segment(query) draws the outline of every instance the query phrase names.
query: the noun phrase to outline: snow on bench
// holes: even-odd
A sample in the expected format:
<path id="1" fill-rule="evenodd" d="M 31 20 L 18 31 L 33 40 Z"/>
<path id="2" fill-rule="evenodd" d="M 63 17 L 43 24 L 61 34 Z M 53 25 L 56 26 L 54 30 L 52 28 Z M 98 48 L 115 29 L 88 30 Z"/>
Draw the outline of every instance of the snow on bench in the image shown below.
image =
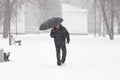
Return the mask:
<path id="1" fill-rule="evenodd" d="M 2 49 L 0 49 L 0 62 L 4 62 L 4 50 Z"/>
<path id="2" fill-rule="evenodd" d="M 15 39 L 11 34 L 10 37 L 11 45 L 15 45 L 16 43 L 20 46 L 21 46 L 21 42 L 23 41 L 19 40 L 15 40 Z"/>

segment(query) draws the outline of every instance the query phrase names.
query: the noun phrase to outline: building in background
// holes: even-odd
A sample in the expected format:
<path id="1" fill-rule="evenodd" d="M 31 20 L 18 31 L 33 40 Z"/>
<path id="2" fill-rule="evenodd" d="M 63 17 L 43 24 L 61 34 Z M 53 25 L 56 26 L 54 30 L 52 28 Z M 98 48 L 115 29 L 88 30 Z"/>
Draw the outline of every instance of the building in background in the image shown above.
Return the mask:
<path id="1" fill-rule="evenodd" d="M 39 33 L 42 31 L 39 31 L 39 27 L 41 23 L 42 23 L 48 19 L 54 17 L 63 17 L 64 21 L 63 22 L 63 26 L 64 24 L 67 29 L 68 29 L 71 34 L 88 34 L 88 25 L 87 18 L 88 12 L 87 10 L 76 7 L 69 4 L 62 3 L 61 1 L 57 0 L 54 1 L 50 0 L 46 0 L 46 2 L 44 2 L 44 1 L 40 3 L 36 2 L 33 4 L 28 3 L 23 6 L 22 8 L 17 10 L 17 19 L 12 20 L 11 25 L 11 33 L 23 34 L 26 33 Z M 2 33 L 2 29 L 0 32 Z"/>
<path id="2" fill-rule="evenodd" d="M 67 29 L 68 29 L 71 34 L 88 34 L 88 11 L 87 10 L 72 6 L 73 5 L 67 4 L 62 4 L 62 8 L 63 18 L 64 19 L 63 23 Z"/>

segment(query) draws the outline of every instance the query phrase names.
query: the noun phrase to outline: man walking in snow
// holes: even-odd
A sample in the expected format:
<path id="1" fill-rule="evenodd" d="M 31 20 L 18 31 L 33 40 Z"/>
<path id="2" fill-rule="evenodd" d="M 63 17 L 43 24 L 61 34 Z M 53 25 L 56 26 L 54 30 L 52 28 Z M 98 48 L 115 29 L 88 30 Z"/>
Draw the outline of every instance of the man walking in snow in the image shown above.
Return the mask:
<path id="1" fill-rule="evenodd" d="M 53 38 L 54 38 L 55 45 L 56 49 L 57 63 L 58 66 L 61 66 L 61 64 L 64 64 L 66 59 L 66 53 L 67 55 L 66 50 L 66 45 L 65 41 L 67 40 L 68 45 L 70 41 L 70 39 L 69 34 L 65 27 L 64 27 L 60 24 L 59 23 L 56 27 L 51 30 L 50 36 Z M 61 52 L 60 54 L 60 50 L 62 50 L 62 59 L 60 56 Z"/>

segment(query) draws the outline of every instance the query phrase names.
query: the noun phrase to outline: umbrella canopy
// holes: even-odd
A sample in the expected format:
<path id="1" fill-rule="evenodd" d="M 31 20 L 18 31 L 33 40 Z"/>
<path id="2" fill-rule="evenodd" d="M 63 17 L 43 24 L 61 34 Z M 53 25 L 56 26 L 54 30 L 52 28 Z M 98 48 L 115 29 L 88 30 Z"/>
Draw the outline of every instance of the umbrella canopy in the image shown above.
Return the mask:
<path id="1" fill-rule="evenodd" d="M 63 21 L 63 19 L 59 17 L 55 17 L 50 19 L 49 19 L 40 25 L 39 29 L 42 30 L 46 30 L 54 27 L 59 24 Z"/>

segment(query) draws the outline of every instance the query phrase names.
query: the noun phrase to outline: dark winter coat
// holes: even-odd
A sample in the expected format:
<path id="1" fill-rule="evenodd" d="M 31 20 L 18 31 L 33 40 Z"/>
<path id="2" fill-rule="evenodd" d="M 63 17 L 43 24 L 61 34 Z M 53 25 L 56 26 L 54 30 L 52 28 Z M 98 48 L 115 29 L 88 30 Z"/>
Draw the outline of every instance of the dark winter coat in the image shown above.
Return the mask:
<path id="1" fill-rule="evenodd" d="M 55 46 L 57 47 L 61 47 L 65 46 L 65 43 L 66 39 L 68 44 L 70 41 L 69 33 L 68 32 L 65 27 L 64 28 L 61 24 L 59 29 L 53 28 L 51 31 L 50 35 L 53 39 L 54 37 Z"/>

